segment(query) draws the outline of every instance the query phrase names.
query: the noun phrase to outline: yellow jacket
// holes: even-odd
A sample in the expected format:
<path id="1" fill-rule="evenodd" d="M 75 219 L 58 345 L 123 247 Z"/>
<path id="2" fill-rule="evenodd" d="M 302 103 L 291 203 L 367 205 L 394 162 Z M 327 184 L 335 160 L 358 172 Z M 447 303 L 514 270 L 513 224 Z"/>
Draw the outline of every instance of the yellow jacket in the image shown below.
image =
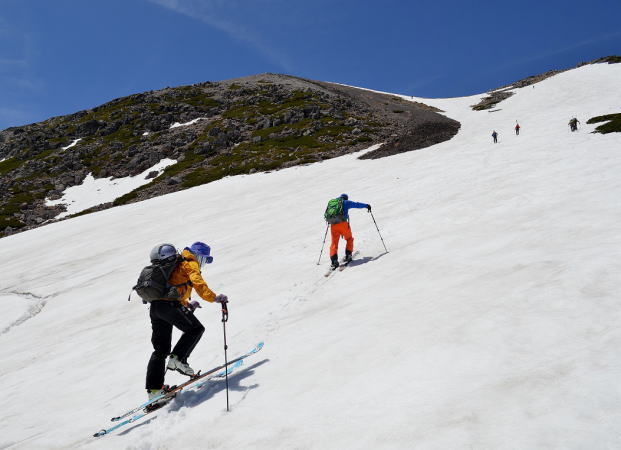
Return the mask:
<path id="1" fill-rule="evenodd" d="M 214 302 L 216 295 L 208 286 L 201 274 L 199 265 L 195 256 L 187 250 L 183 250 L 182 255 L 184 259 L 172 272 L 169 279 L 169 283 L 173 285 L 180 285 L 184 283 L 189 283 L 177 287 L 180 297 L 179 301 L 186 307 L 193 288 L 201 298 L 209 302 Z"/>

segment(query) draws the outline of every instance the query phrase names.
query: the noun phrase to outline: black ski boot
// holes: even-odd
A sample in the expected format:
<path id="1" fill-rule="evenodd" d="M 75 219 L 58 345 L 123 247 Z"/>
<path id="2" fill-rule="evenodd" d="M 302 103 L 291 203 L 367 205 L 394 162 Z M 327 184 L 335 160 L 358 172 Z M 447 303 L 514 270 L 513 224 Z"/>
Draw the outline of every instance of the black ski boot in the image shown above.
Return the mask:
<path id="1" fill-rule="evenodd" d="M 352 252 L 347 250 L 346 249 L 344 261 L 346 263 L 348 263 L 352 261 Z"/>
<path id="2" fill-rule="evenodd" d="M 331 255 L 331 265 L 333 271 L 339 267 L 338 256 L 336 253 L 335 255 Z"/>

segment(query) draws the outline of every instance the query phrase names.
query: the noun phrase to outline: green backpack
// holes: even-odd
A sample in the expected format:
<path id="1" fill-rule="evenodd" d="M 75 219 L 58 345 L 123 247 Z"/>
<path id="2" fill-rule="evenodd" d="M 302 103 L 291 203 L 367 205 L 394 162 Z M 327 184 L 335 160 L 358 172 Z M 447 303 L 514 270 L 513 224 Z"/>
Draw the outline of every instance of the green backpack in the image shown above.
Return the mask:
<path id="1" fill-rule="evenodd" d="M 329 201 L 324 214 L 324 218 L 328 223 L 333 224 L 339 223 L 345 221 L 345 218 L 343 206 L 343 198 L 336 198 Z"/>

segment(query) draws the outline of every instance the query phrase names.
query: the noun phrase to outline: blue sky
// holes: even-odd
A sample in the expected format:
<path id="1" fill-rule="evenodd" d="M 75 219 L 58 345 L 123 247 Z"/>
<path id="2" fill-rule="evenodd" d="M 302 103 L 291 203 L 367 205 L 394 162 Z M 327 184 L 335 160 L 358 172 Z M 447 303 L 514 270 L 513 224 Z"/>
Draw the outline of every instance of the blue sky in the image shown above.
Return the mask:
<path id="1" fill-rule="evenodd" d="M 548 0 L 511 2 L 492 1 L 304 0 L 0 0 L 0 129 L 35 122 L 97 106 L 109 100 L 139 92 L 206 81 L 214 81 L 265 72 L 286 73 L 307 78 L 344 83 L 379 90 L 426 97 L 453 97 L 479 93 L 543 71 L 574 66 L 579 62 L 621 52 L 621 2 L 617 0 L 565 1 Z"/>

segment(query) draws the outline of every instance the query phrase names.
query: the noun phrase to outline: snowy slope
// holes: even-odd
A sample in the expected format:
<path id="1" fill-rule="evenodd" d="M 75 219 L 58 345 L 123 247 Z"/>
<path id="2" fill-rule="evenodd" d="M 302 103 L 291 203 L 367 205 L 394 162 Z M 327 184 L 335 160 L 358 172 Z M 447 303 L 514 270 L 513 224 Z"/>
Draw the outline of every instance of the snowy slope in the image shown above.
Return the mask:
<path id="1" fill-rule="evenodd" d="M 356 160 L 357 154 L 271 173 L 229 178 L 193 189 L 65 221 L 0 240 L 0 361 L 0 384 L 5 388 L 0 417 L 0 448 L 259 448 L 369 448 L 474 449 L 617 448 L 621 447 L 621 369 L 616 356 L 621 344 L 621 275 L 621 136 L 590 134 L 589 117 L 619 111 L 621 64 L 585 66 L 518 90 L 492 113 L 469 109 L 480 97 L 426 100 L 463 124 L 455 139 L 427 149 L 377 160 Z M 231 413 L 226 413 L 223 382 L 201 392 L 186 392 L 150 419 L 100 439 L 89 437 L 112 417 L 145 400 L 144 373 L 151 350 L 148 311 L 140 302 L 125 300 L 153 244 L 168 241 L 183 246 L 200 239 L 211 244 L 215 260 L 204 274 L 211 288 L 231 298 L 227 333 L 230 357 L 244 352 L 261 339 L 266 346 L 230 379 Z M 316 265 L 325 229 L 322 215 L 326 200 L 341 193 L 370 204 L 390 253 L 385 254 L 372 220 L 364 209 L 350 212 L 360 260 L 351 267 L 326 279 L 326 247 L 321 267 Z M 197 368 L 209 368 L 223 361 L 220 309 L 207 303 L 197 314 L 207 330 L 189 361 Z M 575 114 L 583 125 L 571 134 L 566 123 Z M 500 133 L 499 145 L 490 143 L 492 128 Z M 516 119 L 522 127 L 520 137 L 512 133 Z M 166 380 L 174 384 L 184 378 L 172 374 Z"/>

